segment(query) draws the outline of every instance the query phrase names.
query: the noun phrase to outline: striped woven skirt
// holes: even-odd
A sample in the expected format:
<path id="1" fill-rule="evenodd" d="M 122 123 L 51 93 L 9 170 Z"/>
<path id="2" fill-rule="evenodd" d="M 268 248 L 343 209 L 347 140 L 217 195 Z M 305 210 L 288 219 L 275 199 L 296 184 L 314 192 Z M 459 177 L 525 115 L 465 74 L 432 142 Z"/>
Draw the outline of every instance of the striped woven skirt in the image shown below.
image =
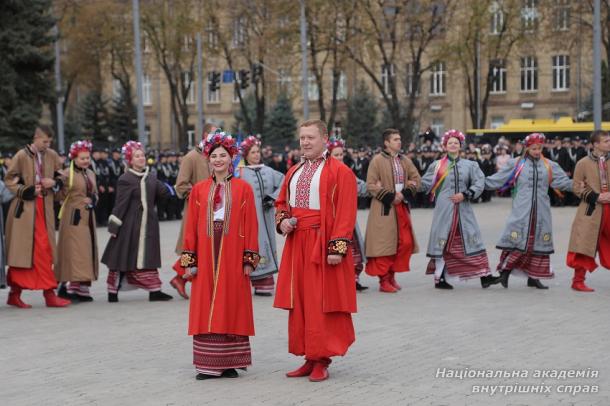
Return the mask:
<path id="1" fill-rule="evenodd" d="M 549 279 L 554 277 L 550 264 L 550 255 L 546 254 L 537 254 L 533 253 L 534 247 L 536 227 L 536 210 L 534 210 L 531 217 L 526 251 L 524 252 L 513 250 L 514 251 L 503 250 L 500 259 L 497 269 L 499 272 L 517 270 L 524 272 L 529 277 L 537 279 Z"/>
<path id="2" fill-rule="evenodd" d="M 438 261 L 443 263 L 444 270 L 449 277 L 456 277 L 463 280 L 467 279 L 483 277 L 491 274 L 487 253 L 484 251 L 478 254 L 470 256 L 466 255 L 462 237 L 459 226 L 459 214 L 457 204 L 454 209 L 452 226 L 448 238 L 443 255 L 443 261 Z M 432 258 L 429 263 L 425 274 L 435 274 L 435 277 L 440 277 L 443 270 L 437 268 L 437 260 Z"/>
<path id="3" fill-rule="evenodd" d="M 251 350 L 248 336 L 221 334 L 201 334 L 193 336 L 193 363 L 198 373 L 216 376 L 220 376 L 224 370 L 231 369 L 244 369 L 251 364 Z"/>

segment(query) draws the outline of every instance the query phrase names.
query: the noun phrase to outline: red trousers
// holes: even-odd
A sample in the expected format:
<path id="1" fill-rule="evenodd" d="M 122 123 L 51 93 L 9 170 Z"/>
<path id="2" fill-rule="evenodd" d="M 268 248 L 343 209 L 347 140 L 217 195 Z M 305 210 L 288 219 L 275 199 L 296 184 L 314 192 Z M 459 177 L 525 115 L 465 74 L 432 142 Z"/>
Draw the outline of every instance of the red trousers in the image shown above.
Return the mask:
<path id="1" fill-rule="evenodd" d="M 406 205 L 402 203 L 394 206 L 396 211 L 398 232 L 398 240 L 397 253 L 394 255 L 378 257 L 367 257 L 367 263 L 365 271 L 368 275 L 375 276 L 383 276 L 391 272 L 406 272 L 410 271 L 410 259 L 413 252 L 413 245 L 414 247 L 412 232 L 410 216 Z"/>
<path id="2" fill-rule="evenodd" d="M 320 220 L 319 216 L 298 217 L 298 227 L 293 233 L 293 249 L 292 253 L 293 269 L 293 308 L 289 312 L 289 352 L 295 355 L 304 355 L 307 360 L 317 360 L 345 354 L 350 346 L 355 340 L 355 334 L 350 313 L 340 312 L 325 313 L 322 309 L 323 298 L 322 279 L 322 269 L 318 264 L 314 264 L 311 259 L 312 253 L 319 249 L 317 245 L 319 237 L 319 224 Z M 293 213 L 300 212 L 296 208 Z"/>
<path id="3" fill-rule="evenodd" d="M 604 204 L 603 206 L 602 221 L 600 227 L 598 243 L 597 249 L 599 257 L 600 263 L 605 269 L 610 269 L 610 204 Z M 594 258 L 580 253 L 568 252 L 567 257 L 567 265 L 572 268 L 577 269 L 584 269 L 592 273 L 598 266 Z"/>
<path id="4" fill-rule="evenodd" d="M 53 268 L 53 254 L 47 230 L 45 218 L 44 203 L 42 196 L 37 196 L 36 203 L 34 233 L 34 247 L 32 268 L 27 268 L 9 267 L 7 276 L 8 284 L 22 289 L 35 290 L 42 290 L 53 289 L 57 287 L 57 282 L 54 275 Z M 27 230 L 18 230 L 18 232 L 30 232 Z"/>

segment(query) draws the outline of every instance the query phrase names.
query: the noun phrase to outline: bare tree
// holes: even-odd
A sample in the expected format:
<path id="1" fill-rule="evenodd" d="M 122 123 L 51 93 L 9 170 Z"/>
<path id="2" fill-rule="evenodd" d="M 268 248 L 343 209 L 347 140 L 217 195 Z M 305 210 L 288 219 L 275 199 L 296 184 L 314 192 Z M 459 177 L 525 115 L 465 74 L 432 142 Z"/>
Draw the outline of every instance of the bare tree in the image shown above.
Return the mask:
<path id="1" fill-rule="evenodd" d="M 196 58 L 196 49 L 194 40 L 197 27 L 202 25 L 201 19 L 202 0 L 155 0 L 148 3 L 143 7 L 141 17 L 142 27 L 157 63 L 163 72 L 167 81 L 170 93 L 170 103 L 177 132 L 177 147 L 184 150 L 188 144 L 189 108 L 188 103 L 189 93 L 194 86 L 194 66 Z"/>

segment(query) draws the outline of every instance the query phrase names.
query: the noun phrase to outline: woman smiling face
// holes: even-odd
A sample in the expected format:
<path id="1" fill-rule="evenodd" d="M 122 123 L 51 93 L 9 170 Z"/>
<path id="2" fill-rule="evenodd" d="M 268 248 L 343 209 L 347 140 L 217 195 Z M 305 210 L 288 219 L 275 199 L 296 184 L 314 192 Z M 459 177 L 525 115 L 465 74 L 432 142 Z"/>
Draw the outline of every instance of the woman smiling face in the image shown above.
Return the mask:
<path id="1" fill-rule="evenodd" d="M 449 138 L 446 145 L 445 144 L 445 149 L 449 155 L 454 156 L 454 157 L 458 155 L 461 148 L 461 145 L 460 140 L 454 137 L 452 137 L 450 138 Z"/>
<path id="2" fill-rule="evenodd" d="M 216 176 L 220 176 L 225 177 L 228 173 L 230 164 L 232 160 L 230 155 L 227 150 L 223 146 L 219 146 L 212 151 L 209 156 L 210 163 Z"/>

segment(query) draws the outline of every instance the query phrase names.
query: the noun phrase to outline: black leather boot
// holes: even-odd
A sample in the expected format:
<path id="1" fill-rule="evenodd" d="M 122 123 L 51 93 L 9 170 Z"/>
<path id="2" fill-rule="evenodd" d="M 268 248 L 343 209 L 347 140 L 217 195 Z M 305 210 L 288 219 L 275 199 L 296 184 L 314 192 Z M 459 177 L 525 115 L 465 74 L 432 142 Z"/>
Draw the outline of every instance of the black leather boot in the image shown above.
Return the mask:
<path id="1" fill-rule="evenodd" d="M 172 299 L 173 299 L 173 297 L 161 291 L 157 291 L 153 292 L 149 292 L 149 301 L 168 301 Z"/>
<path id="2" fill-rule="evenodd" d="M 544 285 L 540 282 L 540 280 L 529 277 L 528 276 L 527 286 L 530 287 L 534 287 L 537 289 L 548 289 L 548 286 Z"/>
<path id="3" fill-rule="evenodd" d="M 510 274 L 511 271 L 509 270 L 505 270 L 500 273 L 499 281 L 502 285 L 504 288 L 508 288 L 508 281 Z"/>

